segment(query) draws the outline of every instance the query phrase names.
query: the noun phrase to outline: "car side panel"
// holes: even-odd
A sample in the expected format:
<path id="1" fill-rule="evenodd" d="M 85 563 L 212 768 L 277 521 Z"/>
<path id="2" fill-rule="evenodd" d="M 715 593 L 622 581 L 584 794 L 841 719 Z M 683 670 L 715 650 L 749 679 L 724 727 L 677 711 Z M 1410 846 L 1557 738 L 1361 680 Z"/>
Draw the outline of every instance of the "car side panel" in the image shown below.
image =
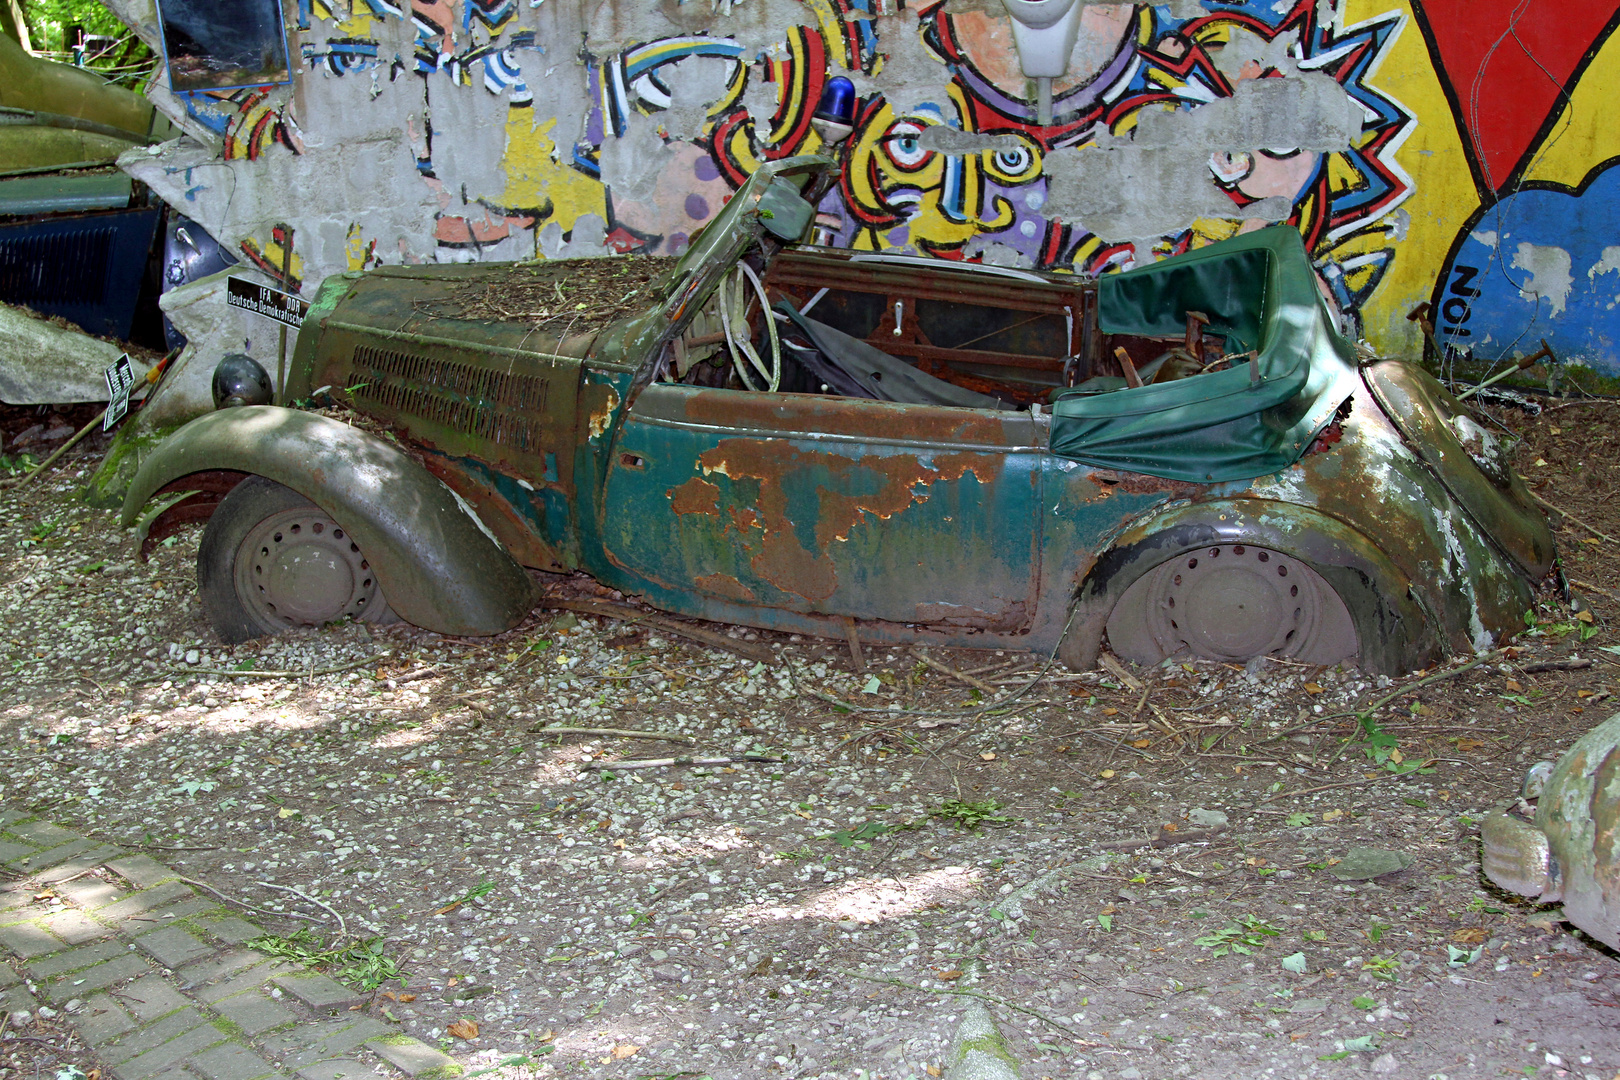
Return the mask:
<path id="1" fill-rule="evenodd" d="M 595 573 L 611 584 L 687 610 L 682 593 L 748 606 L 990 632 L 1018 632 L 1032 619 L 1040 564 L 1038 518 L 1043 449 L 1028 415 L 806 395 L 752 393 L 659 384 L 646 388 L 626 415 L 610 456 L 600 515 L 604 563 Z M 772 621 L 763 609 L 754 621 Z"/>

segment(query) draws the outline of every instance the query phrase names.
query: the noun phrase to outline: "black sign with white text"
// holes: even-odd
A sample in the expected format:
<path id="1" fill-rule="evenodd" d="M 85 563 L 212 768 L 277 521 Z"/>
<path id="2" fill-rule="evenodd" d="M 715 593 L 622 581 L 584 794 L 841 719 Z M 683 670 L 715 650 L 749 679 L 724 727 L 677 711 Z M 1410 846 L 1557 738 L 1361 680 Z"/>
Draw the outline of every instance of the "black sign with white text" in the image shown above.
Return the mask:
<path id="1" fill-rule="evenodd" d="M 237 308 L 270 318 L 296 329 L 300 326 L 308 309 L 308 303 L 293 295 L 231 275 L 228 279 L 228 305 Z"/>

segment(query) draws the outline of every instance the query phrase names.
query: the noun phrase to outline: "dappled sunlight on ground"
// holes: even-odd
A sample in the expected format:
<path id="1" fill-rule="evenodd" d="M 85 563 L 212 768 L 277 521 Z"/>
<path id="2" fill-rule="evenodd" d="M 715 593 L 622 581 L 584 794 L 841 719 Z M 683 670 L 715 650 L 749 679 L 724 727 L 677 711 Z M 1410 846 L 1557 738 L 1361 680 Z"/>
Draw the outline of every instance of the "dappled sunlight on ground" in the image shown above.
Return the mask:
<path id="1" fill-rule="evenodd" d="M 791 919 L 814 918 L 837 922 L 871 924 L 912 914 L 969 898 L 978 891 L 981 873 L 964 867 L 953 866 L 924 871 L 899 877 L 862 877 L 825 889 L 808 891 L 794 904 L 754 904 L 728 910 L 720 918 L 727 923 L 755 924 Z"/>

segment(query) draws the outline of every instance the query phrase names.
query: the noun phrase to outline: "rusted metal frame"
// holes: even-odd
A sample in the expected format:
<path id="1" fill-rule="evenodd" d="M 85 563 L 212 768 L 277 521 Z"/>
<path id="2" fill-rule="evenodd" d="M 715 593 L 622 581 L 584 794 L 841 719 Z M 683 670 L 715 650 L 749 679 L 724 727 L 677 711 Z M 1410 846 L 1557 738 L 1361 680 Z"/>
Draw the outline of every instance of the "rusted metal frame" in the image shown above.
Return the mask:
<path id="1" fill-rule="evenodd" d="M 638 413 L 636 423 L 729 435 L 740 438 L 751 438 L 777 436 L 818 443 L 870 444 L 872 436 L 852 433 L 813 431 L 795 431 L 786 435 L 768 430 L 754 431 L 744 428 L 728 427 L 696 421 L 674 419 Z M 1045 444 L 1020 445 L 959 442 L 943 447 L 938 441 L 891 436 L 885 436 L 885 445 L 918 449 L 931 454 L 944 453 L 959 454 L 983 453 L 990 454 L 1045 453 Z"/>
<path id="2" fill-rule="evenodd" d="M 463 468 L 457 467 L 456 460 L 438 454 L 411 454 L 433 475 L 473 506 L 479 517 L 520 565 L 556 572 L 566 569 L 565 561 L 541 539 L 533 527 L 504 496 Z M 493 470 L 500 471 L 493 465 L 487 465 Z"/>
<path id="3" fill-rule="evenodd" d="M 816 289 L 823 287 L 873 293 L 903 292 L 914 298 L 950 302 L 969 302 L 985 306 L 1062 314 L 1065 306 L 1078 307 L 1084 294 L 1095 292 L 1095 285 L 1071 286 L 1053 281 L 1027 282 L 977 276 L 962 270 L 958 282 L 951 282 L 954 268 L 942 260 L 939 269 L 897 266 L 822 257 L 796 256 L 790 251 L 774 262 L 765 283 Z M 815 257 L 814 270 L 805 266 Z M 936 284 L 941 278 L 950 284 Z"/>

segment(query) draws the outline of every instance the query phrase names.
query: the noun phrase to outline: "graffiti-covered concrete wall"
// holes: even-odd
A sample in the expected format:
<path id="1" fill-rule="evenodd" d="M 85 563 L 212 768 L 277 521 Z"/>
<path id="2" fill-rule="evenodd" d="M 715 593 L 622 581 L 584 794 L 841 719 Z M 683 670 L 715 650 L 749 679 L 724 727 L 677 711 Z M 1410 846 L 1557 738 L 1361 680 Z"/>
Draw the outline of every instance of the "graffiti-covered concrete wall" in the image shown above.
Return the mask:
<path id="1" fill-rule="evenodd" d="M 828 77 L 850 76 L 861 96 L 854 134 L 838 149 L 845 175 L 820 208 L 820 223 L 838 245 L 1103 273 L 1281 220 L 1298 228 L 1328 283 L 1382 352 L 1414 354 L 1422 345 L 1408 311 L 1430 300 L 1442 341 L 1490 358 L 1548 339 L 1563 355 L 1620 373 L 1620 127 L 1603 113 L 1620 95 L 1615 0 L 1180 0 L 1164 5 L 1086 4 L 1067 76 L 1055 82 L 1052 123 L 1040 125 L 1000 0 L 299 0 L 289 10 L 297 70 L 291 88 L 160 99 L 194 137 L 127 167 L 250 261 L 277 278 L 291 239 L 290 286 L 309 294 L 325 274 L 386 263 L 677 252 L 759 161 L 819 149 L 810 116 Z M 155 40 L 150 0 L 114 0 L 112 5 Z"/>

